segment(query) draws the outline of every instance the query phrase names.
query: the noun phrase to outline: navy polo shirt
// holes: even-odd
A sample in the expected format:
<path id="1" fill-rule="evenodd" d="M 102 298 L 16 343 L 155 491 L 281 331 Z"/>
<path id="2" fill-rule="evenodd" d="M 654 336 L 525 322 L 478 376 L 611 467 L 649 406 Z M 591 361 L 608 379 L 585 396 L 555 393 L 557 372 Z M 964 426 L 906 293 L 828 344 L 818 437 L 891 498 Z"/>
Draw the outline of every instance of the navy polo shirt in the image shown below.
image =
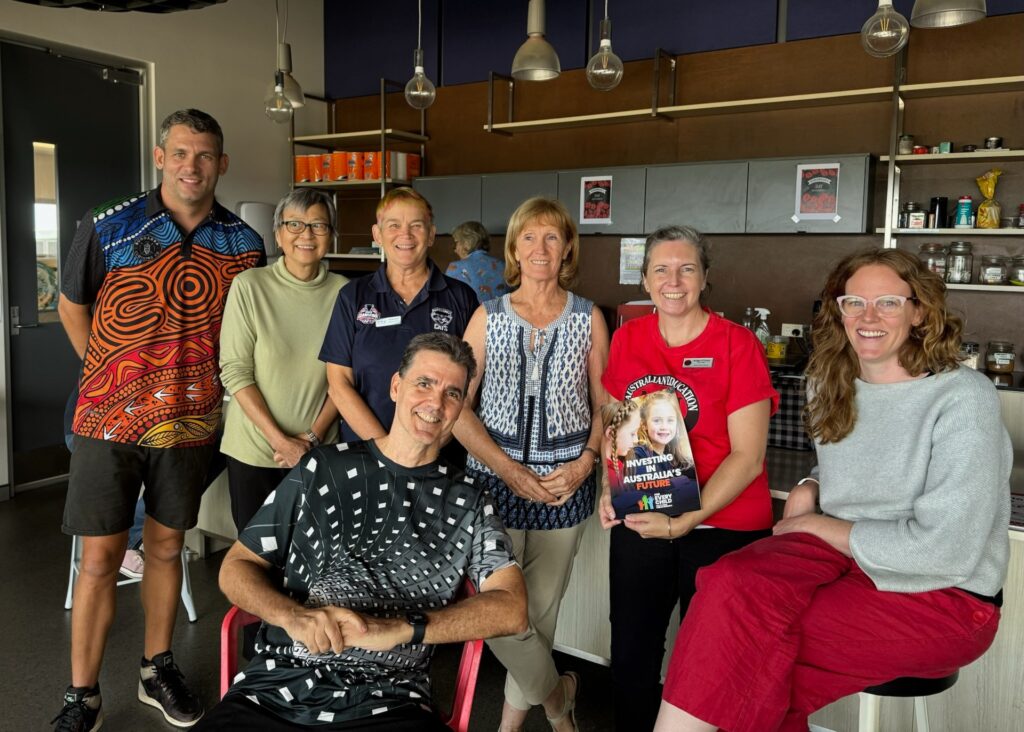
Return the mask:
<path id="1" fill-rule="evenodd" d="M 319 357 L 322 361 L 352 368 L 354 375 L 354 386 L 384 428 L 388 431 L 393 420 L 395 406 L 389 395 L 392 375 L 397 371 L 406 347 L 414 336 L 433 331 L 449 333 L 461 337 L 478 303 L 475 291 L 464 283 L 446 276 L 428 258 L 429 278 L 408 307 L 388 282 L 385 263 L 373 274 L 352 280 L 342 288 L 336 302 Z M 360 439 L 343 421 L 340 441 L 349 442 Z"/>

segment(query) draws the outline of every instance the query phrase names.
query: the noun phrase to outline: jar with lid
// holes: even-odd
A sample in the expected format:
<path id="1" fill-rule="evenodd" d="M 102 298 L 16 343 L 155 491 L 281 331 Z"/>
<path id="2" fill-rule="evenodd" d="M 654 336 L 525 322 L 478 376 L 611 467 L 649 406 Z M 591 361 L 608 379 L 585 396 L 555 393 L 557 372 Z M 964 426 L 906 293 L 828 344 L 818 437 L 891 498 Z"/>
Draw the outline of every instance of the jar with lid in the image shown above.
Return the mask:
<path id="1" fill-rule="evenodd" d="M 920 245 L 919 257 L 925 264 L 928 269 L 945 279 L 947 251 L 946 247 L 940 243 L 925 243 Z"/>
<path id="2" fill-rule="evenodd" d="M 979 283 L 989 285 L 1003 285 L 1007 284 L 1007 280 L 1009 257 L 998 255 L 982 255 L 979 271 Z"/>
<path id="3" fill-rule="evenodd" d="M 1013 372 L 1015 364 L 1015 347 L 1013 343 L 1005 341 L 989 341 L 986 357 L 986 370 L 992 373 L 1009 373 Z"/>
<path id="4" fill-rule="evenodd" d="M 897 150 L 897 154 L 902 155 L 909 155 L 913 153 L 914 143 L 913 135 L 909 134 L 904 134 L 899 136 Z"/>
<path id="5" fill-rule="evenodd" d="M 965 241 L 953 241 L 949 248 L 946 263 L 945 279 L 947 283 L 958 284 L 968 284 L 972 282 L 973 264 L 972 243 Z"/>
<path id="6" fill-rule="evenodd" d="M 1009 284 L 1024 285 L 1024 256 L 1019 255 L 1012 258 L 1008 274 Z"/>
<path id="7" fill-rule="evenodd" d="M 1019 205 L 1018 215 L 1015 220 L 1015 228 L 1024 228 L 1024 203 Z"/>
<path id="8" fill-rule="evenodd" d="M 979 366 L 980 352 L 980 345 L 976 342 L 962 342 L 960 348 L 960 360 L 963 365 L 976 370 Z"/>
<path id="9" fill-rule="evenodd" d="M 910 224 L 910 218 L 912 214 L 919 211 L 923 211 L 922 207 L 916 202 L 909 201 L 904 203 L 903 208 L 898 217 L 897 227 L 902 229 L 909 228 Z"/>

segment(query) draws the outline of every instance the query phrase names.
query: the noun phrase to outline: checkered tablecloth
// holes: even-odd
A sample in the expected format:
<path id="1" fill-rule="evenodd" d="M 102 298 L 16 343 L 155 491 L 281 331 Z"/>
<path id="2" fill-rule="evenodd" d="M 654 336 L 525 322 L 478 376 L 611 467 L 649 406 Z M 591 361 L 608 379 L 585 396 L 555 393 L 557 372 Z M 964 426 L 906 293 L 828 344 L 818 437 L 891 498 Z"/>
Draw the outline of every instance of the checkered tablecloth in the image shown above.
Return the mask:
<path id="1" fill-rule="evenodd" d="M 780 398 L 779 409 L 769 422 L 768 446 L 800 450 L 812 450 L 813 445 L 804 428 L 802 420 L 802 411 L 806 402 L 805 376 L 795 375 L 772 373 L 772 386 L 779 392 Z"/>

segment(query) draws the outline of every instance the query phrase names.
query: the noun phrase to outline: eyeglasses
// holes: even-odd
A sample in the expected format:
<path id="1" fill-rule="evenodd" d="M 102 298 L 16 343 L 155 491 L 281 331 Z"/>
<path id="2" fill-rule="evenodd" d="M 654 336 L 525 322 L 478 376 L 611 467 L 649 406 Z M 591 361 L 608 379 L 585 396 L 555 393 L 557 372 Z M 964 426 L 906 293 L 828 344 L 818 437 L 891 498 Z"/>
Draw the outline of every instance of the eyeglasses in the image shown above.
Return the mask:
<path id="1" fill-rule="evenodd" d="M 295 234 L 302 234 L 308 226 L 315 235 L 322 236 L 328 234 L 331 230 L 331 224 L 320 222 L 307 223 L 299 220 L 288 220 L 282 222 L 282 226 L 290 233 Z"/>
<path id="2" fill-rule="evenodd" d="M 901 313 L 907 301 L 917 301 L 918 298 L 899 295 L 883 295 L 870 300 L 854 295 L 846 295 L 835 298 L 843 315 L 847 317 L 857 317 L 862 315 L 866 312 L 868 304 L 872 304 L 877 314 L 883 317 L 894 316 Z"/>

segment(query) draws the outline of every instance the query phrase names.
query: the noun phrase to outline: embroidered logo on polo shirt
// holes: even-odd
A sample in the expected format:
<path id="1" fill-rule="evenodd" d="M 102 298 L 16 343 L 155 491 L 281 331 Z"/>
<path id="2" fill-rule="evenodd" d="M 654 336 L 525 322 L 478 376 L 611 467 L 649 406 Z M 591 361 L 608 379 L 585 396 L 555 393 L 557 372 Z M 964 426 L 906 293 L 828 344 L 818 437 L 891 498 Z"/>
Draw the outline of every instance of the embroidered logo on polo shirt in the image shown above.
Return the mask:
<path id="1" fill-rule="evenodd" d="M 158 256 L 160 249 L 159 243 L 153 238 L 148 236 L 138 238 L 134 243 L 133 249 L 136 256 L 145 261 L 151 260 Z"/>
<path id="2" fill-rule="evenodd" d="M 356 320 L 361 323 L 368 325 L 374 324 L 380 317 L 380 312 L 373 304 L 367 304 L 360 309 L 356 317 Z"/>
<path id="3" fill-rule="evenodd" d="M 448 327 L 452 320 L 453 316 L 453 312 L 449 309 L 438 307 L 436 307 L 431 310 L 431 318 L 434 324 L 435 330 L 446 332 L 448 331 Z"/>

